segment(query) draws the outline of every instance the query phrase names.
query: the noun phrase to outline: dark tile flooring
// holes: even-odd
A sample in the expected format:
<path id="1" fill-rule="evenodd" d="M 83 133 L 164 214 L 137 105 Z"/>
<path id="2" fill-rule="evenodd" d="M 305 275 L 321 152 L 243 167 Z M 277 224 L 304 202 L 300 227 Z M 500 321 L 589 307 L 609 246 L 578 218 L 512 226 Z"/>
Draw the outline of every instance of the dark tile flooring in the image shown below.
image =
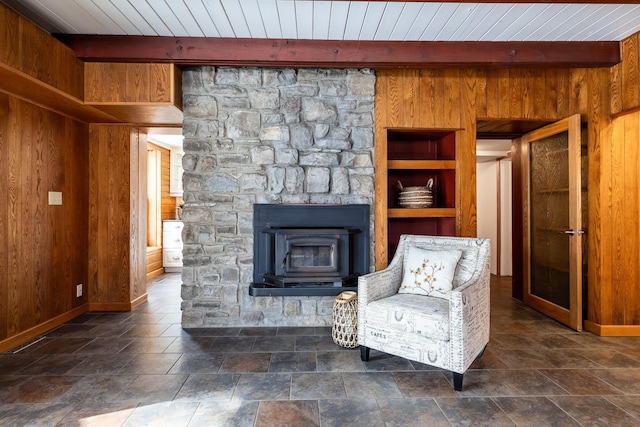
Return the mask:
<path id="1" fill-rule="evenodd" d="M 360 362 L 358 350 L 343 349 L 332 342 L 330 328 L 239 328 L 182 330 L 180 323 L 180 275 L 163 275 L 149 284 L 149 301 L 132 313 L 87 313 L 51 331 L 32 345 L 0 354 L 0 426 L 318 426 L 505 426 L 640 426 L 640 338 L 604 338 L 572 331 L 511 299 L 509 280 L 492 278 L 492 339 L 485 353 L 465 375 L 463 392 L 454 392 L 449 373 L 372 350 L 370 363 Z"/>

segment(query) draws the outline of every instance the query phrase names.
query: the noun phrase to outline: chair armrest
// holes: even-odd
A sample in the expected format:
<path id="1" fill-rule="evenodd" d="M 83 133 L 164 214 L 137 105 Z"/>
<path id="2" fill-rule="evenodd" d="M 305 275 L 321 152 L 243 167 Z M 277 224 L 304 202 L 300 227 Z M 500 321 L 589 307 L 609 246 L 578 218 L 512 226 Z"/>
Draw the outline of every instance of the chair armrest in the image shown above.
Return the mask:
<path id="1" fill-rule="evenodd" d="M 382 270 L 364 275 L 358 278 L 358 305 L 365 305 L 370 302 L 396 294 L 400 285 L 402 277 L 402 263 L 393 263 L 388 267 Z"/>
<path id="2" fill-rule="evenodd" d="M 450 325 L 452 352 L 452 371 L 463 373 L 479 354 L 489 341 L 490 323 L 490 272 L 488 264 L 469 280 L 451 292 L 450 297 Z"/>

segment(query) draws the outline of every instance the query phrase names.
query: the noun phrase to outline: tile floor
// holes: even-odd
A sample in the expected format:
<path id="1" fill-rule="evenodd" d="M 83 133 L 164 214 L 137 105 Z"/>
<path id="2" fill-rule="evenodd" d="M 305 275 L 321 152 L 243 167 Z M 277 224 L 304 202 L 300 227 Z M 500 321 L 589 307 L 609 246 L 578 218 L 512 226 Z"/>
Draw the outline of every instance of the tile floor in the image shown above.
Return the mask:
<path id="1" fill-rule="evenodd" d="M 359 360 L 359 351 L 340 348 L 332 342 L 330 328 L 242 328 L 182 330 L 180 326 L 180 275 L 163 275 L 149 284 L 149 302 L 131 313 L 87 313 L 47 333 L 44 338 L 32 345 L 0 354 L 0 426 L 320 426 L 536 426 L 640 426 L 640 338 L 601 338 L 588 333 L 576 333 L 511 299 L 509 280 L 492 278 L 492 337 L 485 355 L 465 374 L 463 392 L 454 392 L 449 373 L 371 350 L 371 361 L 365 364 Z"/>

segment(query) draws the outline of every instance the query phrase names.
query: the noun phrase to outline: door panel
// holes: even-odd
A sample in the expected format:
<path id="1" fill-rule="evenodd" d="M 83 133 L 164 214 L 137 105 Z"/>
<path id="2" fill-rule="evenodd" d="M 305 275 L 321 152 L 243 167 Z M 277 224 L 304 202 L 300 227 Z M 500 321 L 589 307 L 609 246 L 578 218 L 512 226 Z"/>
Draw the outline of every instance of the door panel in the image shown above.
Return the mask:
<path id="1" fill-rule="evenodd" d="M 579 115 L 575 115 L 525 135 L 521 138 L 524 186 L 523 190 L 524 208 L 524 303 L 576 330 L 582 330 L 582 248 L 583 232 L 582 228 L 581 159 L 581 124 Z"/>

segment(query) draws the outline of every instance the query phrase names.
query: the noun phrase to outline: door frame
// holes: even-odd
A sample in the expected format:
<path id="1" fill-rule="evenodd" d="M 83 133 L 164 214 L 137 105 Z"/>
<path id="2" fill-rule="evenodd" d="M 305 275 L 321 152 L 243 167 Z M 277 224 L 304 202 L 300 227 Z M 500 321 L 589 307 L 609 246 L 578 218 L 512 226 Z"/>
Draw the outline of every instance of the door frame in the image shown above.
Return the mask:
<path id="1" fill-rule="evenodd" d="M 581 115 L 576 114 L 546 126 L 523 135 L 518 141 L 521 148 L 523 235 L 523 299 L 524 303 L 545 314 L 580 332 L 583 328 L 582 261 L 582 242 L 581 175 Z M 570 283 L 570 306 L 569 310 L 534 295 L 530 291 L 531 266 L 530 255 L 530 204 L 529 199 L 530 180 L 529 157 L 531 143 L 561 132 L 568 132 L 569 202 L 569 227 L 575 234 L 569 235 L 570 269 L 569 273 Z"/>

